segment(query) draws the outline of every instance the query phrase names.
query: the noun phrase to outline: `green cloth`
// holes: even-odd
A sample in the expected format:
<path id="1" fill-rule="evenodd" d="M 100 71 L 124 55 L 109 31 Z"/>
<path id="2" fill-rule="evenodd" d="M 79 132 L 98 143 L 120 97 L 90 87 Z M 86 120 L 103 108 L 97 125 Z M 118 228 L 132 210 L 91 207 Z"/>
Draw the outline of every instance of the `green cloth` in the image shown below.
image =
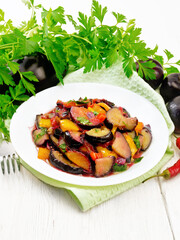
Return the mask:
<path id="1" fill-rule="evenodd" d="M 86 211 L 91 208 L 123 192 L 128 190 L 133 187 L 143 182 L 144 180 L 158 172 L 162 166 L 166 164 L 169 159 L 173 156 L 173 152 L 171 148 L 171 139 L 169 145 L 164 156 L 153 169 L 152 169 L 143 175 L 137 178 L 130 181 L 115 185 L 102 187 L 86 187 L 73 185 L 64 183 L 47 177 L 41 174 L 30 167 L 22 160 L 22 165 L 28 169 L 33 174 L 38 178 L 44 182 L 53 186 L 62 188 L 66 189 L 75 201 L 82 211 Z M 118 62 L 111 67 L 112 68 L 98 70 L 88 73 L 84 74 L 82 69 L 72 73 L 68 74 L 64 79 L 64 83 L 87 82 L 101 83 L 110 84 L 125 88 L 135 92 L 140 95 L 144 97 L 154 104 L 160 111 L 164 117 L 166 121 L 169 131 L 169 137 L 174 130 L 174 126 L 169 116 L 167 111 L 163 100 L 160 95 L 156 92 L 135 73 L 133 75 L 129 80 L 124 74 L 121 62 Z"/>

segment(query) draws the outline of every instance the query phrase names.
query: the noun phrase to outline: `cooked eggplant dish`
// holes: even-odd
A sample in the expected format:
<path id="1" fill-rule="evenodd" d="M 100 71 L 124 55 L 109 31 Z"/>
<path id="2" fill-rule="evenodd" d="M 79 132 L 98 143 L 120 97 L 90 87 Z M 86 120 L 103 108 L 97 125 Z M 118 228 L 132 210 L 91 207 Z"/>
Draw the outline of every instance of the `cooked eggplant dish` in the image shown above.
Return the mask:
<path id="1" fill-rule="evenodd" d="M 54 109 L 47 113 L 39 114 L 35 117 L 35 121 L 32 133 L 32 138 L 38 150 L 38 158 L 43 160 L 56 169 L 72 174 L 77 174 L 83 176 L 102 177 L 118 173 L 126 170 L 136 163 L 141 161 L 143 152 L 150 146 L 152 139 L 151 127 L 141 122 L 135 117 L 131 117 L 131 116 L 126 109 L 120 106 L 115 106 L 115 104 L 105 99 L 95 99 L 81 98 L 78 100 L 72 100 L 65 102 L 58 100 Z"/>

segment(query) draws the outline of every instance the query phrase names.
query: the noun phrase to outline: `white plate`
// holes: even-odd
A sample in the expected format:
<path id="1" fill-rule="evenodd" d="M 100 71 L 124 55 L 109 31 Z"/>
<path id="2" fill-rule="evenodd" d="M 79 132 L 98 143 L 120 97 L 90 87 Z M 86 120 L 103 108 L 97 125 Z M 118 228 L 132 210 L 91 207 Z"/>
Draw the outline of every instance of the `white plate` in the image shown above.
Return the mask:
<path id="1" fill-rule="evenodd" d="M 105 84 L 83 83 L 75 83 L 73 84 L 65 84 L 65 86 L 56 86 L 43 91 L 32 97 L 18 108 L 11 121 L 10 130 L 11 141 L 19 156 L 31 167 L 40 173 L 53 179 L 67 183 L 86 186 L 106 186 L 125 182 L 138 177 L 153 168 L 160 160 L 163 156 L 167 148 L 169 135 L 166 123 L 163 117 L 159 111 L 154 105 L 144 98 L 128 90 L 110 85 Z M 152 131 L 153 139 L 151 144 L 147 151 L 143 154 L 144 157 L 141 162 L 134 165 L 128 170 L 115 175 L 100 178 L 86 177 L 74 175 L 57 170 L 41 160 L 37 158 L 37 150 L 32 140 L 31 129 L 34 123 L 36 114 L 45 113 L 54 108 L 58 99 L 65 101 L 72 99 L 76 100 L 80 97 L 97 98 L 104 98 L 115 103 L 117 106 L 121 106 L 127 109 L 131 116 L 136 117 L 145 124 L 150 124 Z"/>

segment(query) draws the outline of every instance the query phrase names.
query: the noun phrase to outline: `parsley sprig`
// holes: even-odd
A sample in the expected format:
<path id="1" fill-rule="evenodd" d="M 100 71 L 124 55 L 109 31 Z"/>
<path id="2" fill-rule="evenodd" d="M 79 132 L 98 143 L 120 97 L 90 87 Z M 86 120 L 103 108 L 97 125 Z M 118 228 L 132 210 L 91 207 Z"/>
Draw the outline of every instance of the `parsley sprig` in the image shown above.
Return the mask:
<path id="1" fill-rule="evenodd" d="M 136 62 L 139 62 L 139 75 L 144 74 L 147 79 L 154 79 L 153 63 L 149 61 L 142 63 L 139 59 L 145 61 L 149 58 L 154 58 L 160 62 L 163 66 L 166 74 L 179 71 L 177 66 L 180 66 L 180 60 L 172 64 L 173 54 L 166 50 L 164 52 L 167 58 L 167 62 L 162 56 L 157 55 L 158 46 L 151 50 L 140 37 L 142 29 L 135 26 L 135 19 L 128 20 L 123 14 L 116 12 L 112 12 L 116 24 L 109 26 L 103 23 L 108 11 L 107 7 L 104 7 L 95 0 L 92 1 L 91 13 L 90 17 L 79 11 L 78 20 L 74 20 L 73 16 L 66 14 L 62 5 L 55 9 L 45 9 L 41 4 L 36 5 L 34 0 L 22 0 L 31 12 L 31 18 L 27 21 L 23 21 L 19 27 L 13 25 L 12 19 L 5 21 L 5 14 L 1 8 L 0 10 L 0 85 L 2 88 L 6 85 L 6 91 L 1 91 L 0 98 L 0 135 L 7 140 L 9 139 L 9 133 L 5 123 L 7 118 L 11 118 L 16 109 L 22 102 L 27 100 L 30 94 L 35 94 L 34 82 L 39 81 L 32 72 L 21 72 L 19 67 L 20 65 L 17 60 L 22 59 L 28 55 L 35 55 L 38 53 L 44 53 L 52 63 L 59 81 L 63 84 L 63 74 L 68 65 L 69 71 L 75 70 L 84 67 L 84 73 L 100 69 L 104 66 L 107 68 L 113 65 L 118 59 L 122 59 L 123 68 L 127 77 L 131 77 L 136 67 Z M 74 33 L 68 33 L 64 28 L 69 21 L 74 27 Z M 36 16 L 39 9 L 41 12 L 41 17 L 42 23 L 38 24 Z M 19 81 L 15 82 L 15 74 Z"/>

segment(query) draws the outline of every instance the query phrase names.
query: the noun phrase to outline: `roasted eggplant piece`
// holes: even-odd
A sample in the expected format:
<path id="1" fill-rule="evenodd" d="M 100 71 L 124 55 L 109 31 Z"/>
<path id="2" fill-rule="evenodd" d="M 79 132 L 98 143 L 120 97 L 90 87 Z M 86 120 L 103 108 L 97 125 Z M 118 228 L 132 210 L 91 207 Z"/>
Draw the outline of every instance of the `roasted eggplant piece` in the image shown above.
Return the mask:
<path id="1" fill-rule="evenodd" d="M 112 145 L 112 147 L 113 151 L 117 153 L 120 156 L 126 159 L 126 163 L 127 162 L 129 163 L 131 160 L 131 151 L 130 147 L 125 138 L 120 132 L 116 132 L 115 137 L 115 139 Z"/>
<path id="2" fill-rule="evenodd" d="M 90 173 L 92 172 L 91 163 L 89 159 L 84 153 L 74 150 L 70 150 L 65 153 L 65 154 L 69 160 L 80 167 L 84 169 L 88 172 Z"/>
<path id="3" fill-rule="evenodd" d="M 71 162 L 63 156 L 60 152 L 55 150 L 51 150 L 50 155 L 50 163 L 57 168 L 66 172 L 76 174 L 81 174 L 85 171 L 84 170 L 75 164 Z"/>
<path id="4" fill-rule="evenodd" d="M 105 143 L 111 141 L 113 139 L 113 135 L 111 131 L 107 128 L 105 127 L 101 127 L 103 128 L 94 128 L 90 130 L 85 133 L 85 136 L 88 141 L 92 143 Z"/>
<path id="5" fill-rule="evenodd" d="M 63 134 L 63 132 L 60 128 L 56 128 L 54 131 L 54 136 L 59 139 Z"/>
<path id="6" fill-rule="evenodd" d="M 80 132 L 69 131 L 65 131 L 65 133 L 64 134 L 66 143 L 71 147 L 73 147 L 77 148 L 83 145 L 83 142 L 81 136 L 82 133 Z"/>
<path id="7" fill-rule="evenodd" d="M 79 149 L 80 151 L 84 153 L 89 154 L 92 152 L 96 152 L 96 151 L 95 147 L 91 144 L 85 139 L 83 139 L 83 144 Z"/>
<path id="8" fill-rule="evenodd" d="M 65 108 L 61 108 L 57 106 L 56 107 L 56 115 L 61 119 L 69 118 L 69 110 Z"/>
<path id="9" fill-rule="evenodd" d="M 36 119 L 35 124 L 37 128 L 40 128 L 39 123 L 43 114 L 38 114 L 40 115 L 36 115 Z"/>
<path id="10" fill-rule="evenodd" d="M 110 173 L 112 169 L 114 163 L 115 157 L 113 156 L 108 156 L 110 157 L 99 158 L 95 160 L 95 176 L 98 177 L 102 177 Z"/>
<path id="11" fill-rule="evenodd" d="M 112 128 L 113 126 L 117 126 L 120 130 L 127 130 L 132 131 L 136 126 L 138 122 L 137 118 L 135 116 L 134 118 L 128 117 L 123 116 L 123 115 L 120 109 L 116 107 L 112 108 L 106 113 L 107 118 L 106 119 L 106 123 L 107 127 Z"/>
<path id="12" fill-rule="evenodd" d="M 56 148 L 57 146 L 58 148 L 58 137 L 57 139 L 54 135 L 50 135 L 50 139 Z"/>
<path id="13" fill-rule="evenodd" d="M 141 134 L 143 137 L 141 149 L 144 151 L 148 148 L 152 140 L 151 128 L 150 130 L 149 126 L 146 126 L 142 129 Z"/>
<path id="14" fill-rule="evenodd" d="M 47 134 L 47 130 L 43 128 L 39 129 L 34 130 L 32 134 L 34 142 L 36 145 L 37 146 L 42 146 L 48 139 L 49 141 L 49 135 Z"/>
<path id="15" fill-rule="evenodd" d="M 60 150 L 61 153 L 65 153 L 67 148 L 66 143 L 63 137 L 60 137 L 58 140 L 55 136 L 51 135 L 50 134 L 50 139 L 52 143 L 56 149 Z"/>

